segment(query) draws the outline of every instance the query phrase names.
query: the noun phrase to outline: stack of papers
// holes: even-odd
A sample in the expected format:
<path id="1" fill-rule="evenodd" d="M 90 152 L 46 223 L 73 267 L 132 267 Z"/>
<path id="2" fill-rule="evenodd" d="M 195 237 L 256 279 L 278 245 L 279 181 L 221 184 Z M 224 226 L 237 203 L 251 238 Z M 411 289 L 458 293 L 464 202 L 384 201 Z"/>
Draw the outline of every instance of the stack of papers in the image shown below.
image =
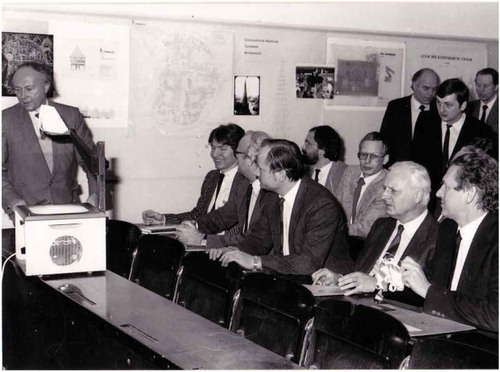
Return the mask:
<path id="1" fill-rule="evenodd" d="M 327 296 L 331 296 L 344 295 L 344 291 L 342 291 L 338 285 L 309 285 L 303 284 L 303 286 L 307 288 L 315 297 Z"/>

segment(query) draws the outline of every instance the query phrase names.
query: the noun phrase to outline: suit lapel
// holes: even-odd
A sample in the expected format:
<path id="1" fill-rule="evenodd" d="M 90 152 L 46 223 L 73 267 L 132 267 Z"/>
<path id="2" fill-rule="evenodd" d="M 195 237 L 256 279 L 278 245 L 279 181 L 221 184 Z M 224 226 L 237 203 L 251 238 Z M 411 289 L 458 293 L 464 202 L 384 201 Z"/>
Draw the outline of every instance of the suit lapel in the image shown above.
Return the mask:
<path id="1" fill-rule="evenodd" d="M 291 216 L 289 227 L 289 249 L 291 254 L 295 252 L 294 234 L 290 232 L 294 232 L 298 221 L 301 215 L 300 212 L 302 208 L 308 187 L 307 183 L 308 179 L 302 178 L 294 203 Z"/>
<path id="2" fill-rule="evenodd" d="M 373 239 L 374 240 L 370 239 L 370 245 L 365 244 L 363 250 L 370 249 L 364 253 L 367 255 L 363 257 L 362 261 L 359 264 L 359 270 L 363 272 L 368 273 L 372 270 L 374 265 L 377 261 L 382 253 L 392 233 L 396 224 L 396 220 L 392 218 L 384 219 L 384 223 L 377 229 L 376 234 Z"/>
<path id="3" fill-rule="evenodd" d="M 410 241 L 401 258 L 402 261 L 407 255 L 411 257 L 418 261 L 418 258 L 421 254 L 421 246 L 425 243 L 427 238 L 427 234 L 429 230 L 429 226 L 432 221 L 432 216 L 429 212 L 426 217 L 418 228 Z"/>
<path id="4" fill-rule="evenodd" d="M 492 223 L 493 218 L 491 214 L 488 214 L 481 223 L 476 232 L 472 241 L 465 261 L 457 288 L 470 283 L 471 278 L 477 278 L 479 270 L 481 270 L 486 252 L 489 250 L 490 246 L 485 240 L 486 237 L 491 229 L 496 227 Z"/>

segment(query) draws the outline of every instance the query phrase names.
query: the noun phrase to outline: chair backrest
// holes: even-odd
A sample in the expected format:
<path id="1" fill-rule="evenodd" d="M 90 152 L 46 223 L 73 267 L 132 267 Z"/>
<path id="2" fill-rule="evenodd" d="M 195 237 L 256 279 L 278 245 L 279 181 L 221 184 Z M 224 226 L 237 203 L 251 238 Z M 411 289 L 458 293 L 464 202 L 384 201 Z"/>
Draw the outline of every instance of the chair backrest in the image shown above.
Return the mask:
<path id="1" fill-rule="evenodd" d="M 141 231 L 139 227 L 129 222 L 117 220 L 107 220 L 106 229 L 106 255 L 107 269 L 129 280 L 132 263 L 137 247 L 138 242 L 141 235 Z"/>
<path id="2" fill-rule="evenodd" d="M 312 330 L 307 342 L 306 351 L 302 363 L 307 368 L 313 367 L 323 369 L 361 369 L 384 368 L 397 368 L 405 356 L 409 335 L 404 325 L 396 319 L 381 311 L 360 305 L 355 305 L 346 301 L 331 299 L 320 302 L 316 307 Z"/>
<path id="3" fill-rule="evenodd" d="M 240 287 L 240 283 L 243 276 L 243 272 L 239 265 L 235 263 L 230 263 L 228 267 L 222 267 L 219 261 L 210 260 L 209 256 L 204 252 L 193 252 L 187 254 L 184 259 L 177 282 L 174 299 L 176 303 L 226 328 L 228 328 L 232 311 L 234 294 Z"/>
<path id="4" fill-rule="evenodd" d="M 445 339 L 434 338 L 430 339 L 419 340 L 413 347 L 411 354 L 408 359 L 408 363 L 402 368 L 419 369 L 498 369 L 499 365 L 498 360 L 498 353 L 495 353 L 469 345 Z"/>
<path id="5" fill-rule="evenodd" d="M 176 281 L 178 271 L 181 265 L 185 250 L 183 244 L 176 240 L 163 235 L 151 234 L 144 234 L 139 240 L 137 253 L 133 263 L 130 278 L 134 282 L 158 294 L 171 300 L 173 297 Z"/>
<path id="6" fill-rule="evenodd" d="M 365 238 L 358 236 L 348 236 L 349 249 L 350 257 L 355 263 L 360 253 L 364 246 L 365 240 Z"/>
<path id="7" fill-rule="evenodd" d="M 242 335 L 248 339 L 288 359 L 298 363 L 300 356 L 301 348 L 307 322 L 312 318 L 314 306 L 314 297 L 306 288 L 295 282 L 263 273 L 247 273 L 243 280 L 239 295 L 235 305 L 235 310 L 231 319 L 230 330 Z"/>

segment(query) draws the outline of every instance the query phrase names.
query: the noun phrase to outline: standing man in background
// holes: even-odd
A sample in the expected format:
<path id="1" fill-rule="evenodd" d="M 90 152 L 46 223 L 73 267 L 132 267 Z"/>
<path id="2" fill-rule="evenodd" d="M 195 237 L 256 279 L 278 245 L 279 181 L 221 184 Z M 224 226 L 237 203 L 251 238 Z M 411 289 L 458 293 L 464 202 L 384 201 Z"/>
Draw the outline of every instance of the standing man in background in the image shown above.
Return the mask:
<path id="1" fill-rule="evenodd" d="M 387 146 L 378 132 L 371 132 L 364 136 L 359 145 L 358 157 L 359 161 L 359 165 L 352 165 L 348 166 L 338 186 L 338 199 L 342 206 L 347 218 L 349 235 L 366 238 L 374 222 L 379 218 L 385 216 L 385 206 L 382 198 L 383 190 L 383 183 L 387 173 L 387 169 L 382 169 L 388 160 Z"/>
<path id="2" fill-rule="evenodd" d="M 485 68 L 476 73 L 475 83 L 476 91 L 479 99 L 474 101 L 470 102 L 470 111 L 473 116 L 491 127 L 495 133 L 498 133 L 498 73 L 494 68 Z"/>
<path id="3" fill-rule="evenodd" d="M 336 196 L 337 188 L 340 180 L 347 166 L 342 160 L 344 153 L 344 147 L 342 139 L 336 131 L 329 126 L 324 125 L 311 128 L 306 137 L 302 150 L 306 164 L 311 166 L 312 173 L 311 175 L 313 179 L 325 187 Z"/>
<path id="4" fill-rule="evenodd" d="M 164 214 L 151 210 L 147 210 L 142 213 L 144 223 L 149 225 L 162 224 L 178 224 L 186 220 L 196 220 L 197 218 L 221 207 L 228 201 L 230 197 L 234 197 L 238 191 L 240 187 L 245 187 L 249 184 L 242 175 L 237 170 L 236 150 L 239 142 L 245 133 L 241 127 L 235 124 L 230 123 L 216 128 L 210 133 L 208 141 L 211 147 L 210 155 L 214 163 L 216 169 L 209 171 L 205 177 L 201 189 L 201 194 L 195 207 L 190 211 L 177 214 Z"/>
<path id="5" fill-rule="evenodd" d="M 398 161 L 412 160 L 420 163 L 419 159 L 418 152 L 424 150 L 413 146 L 414 139 L 420 135 L 421 127 L 427 122 L 438 122 L 439 118 L 437 110 L 434 103 L 435 94 L 440 83 L 440 79 L 436 72 L 428 68 L 424 68 L 413 74 L 411 87 L 413 91 L 412 95 L 390 101 L 388 105 L 381 125 L 380 132 L 386 141 L 389 149 L 389 161 L 387 167 Z"/>
<path id="6" fill-rule="evenodd" d="M 54 107 L 68 129 L 73 129 L 86 145 L 91 149 L 95 147 L 90 130 L 78 108 L 48 101 L 47 96 L 52 83 L 49 73 L 43 64 L 29 62 L 19 66 L 12 79 L 12 84 L 19 103 L 2 111 L 2 208 L 12 219 L 15 205 L 63 204 L 79 203 L 79 186 L 77 182 L 77 172 L 79 163 L 87 174 L 89 189 L 89 197 L 87 201 L 97 206 L 97 179 L 87 169 L 76 150 L 72 142 L 49 135 L 41 131 L 39 115 L 41 104 L 49 105 Z"/>

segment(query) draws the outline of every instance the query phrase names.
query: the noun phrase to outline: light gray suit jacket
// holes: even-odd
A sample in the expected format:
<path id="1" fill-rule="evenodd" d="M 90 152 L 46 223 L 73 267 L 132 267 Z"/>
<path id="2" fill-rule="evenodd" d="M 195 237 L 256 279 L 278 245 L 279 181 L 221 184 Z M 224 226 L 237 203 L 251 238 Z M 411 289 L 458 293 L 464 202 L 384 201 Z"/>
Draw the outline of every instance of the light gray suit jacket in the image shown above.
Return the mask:
<path id="1" fill-rule="evenodd" d="M 355 236 L 366 237 L 375 221 L 379 218 L 386 216 L 385 210 L 385 206 L 382 199 L 383 187 L 383 183 L 388 170 L 382 169 L 378 176 L 369 184 L 358 202 L 356 212 L 356 220 L 351 224 L 353 198 L 357 182 L 361 174 L 360 165 L 349 165 L 345 171 L 337 189 L 338 199 L 345 212 L 347 218 L 348 224 L 349 235 Z"/>
<path id="2" fill-rule="evenodd" d="M 69 140 L 54 139 L 52 145 L 54 162 L 52 173 L 50 171 L 42 151 L 30 117 L 28 112 L 19 104 L 2 111 L 2 207 L 6 213 L 12 213 L 11 205 L 21 198 L 30 206 L 44 200 L 53 204 L 79 203 L 77 177 L 78 162 L 87 173 L 90 194 L 97 194 L 97 179 L 88 172 L 74 146 Z M 78 108 L 51 102 L 50 106 L 54 106 L 68 128 L 75 130 L 77 134 L 87 145 L 91 150 L 95 147 L 91 133 L 84 120 Z"/>
<path id="3" fill-rule="evenodd" d="M 491 127 L 494 131 L 496 133 L 498 133 L 498 125 L 499 121 L 498 112 L 499 101 L 500 97 L 497 97 L 497 99 L 492 108 L 490 113 L 489 113 L 485 123 Z M 476 100 L 471 102 L 468 104 L 472 107 L 471 108 L 472 115 L 476 118 L 480 120 L 480 115 L 479 117 L 481 102 L 480 100 Z"/>

